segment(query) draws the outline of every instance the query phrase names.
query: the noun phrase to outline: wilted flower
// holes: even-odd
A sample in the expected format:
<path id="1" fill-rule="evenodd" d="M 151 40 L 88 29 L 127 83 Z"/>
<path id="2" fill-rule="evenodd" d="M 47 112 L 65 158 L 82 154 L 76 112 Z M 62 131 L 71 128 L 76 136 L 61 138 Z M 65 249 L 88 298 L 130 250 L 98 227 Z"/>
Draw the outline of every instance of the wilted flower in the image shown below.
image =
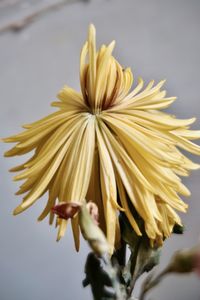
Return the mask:
<path id="1" fill-rule="evenodd" d="M 54 206 L 51 210 L 54 214 L 56 214 L 59 218 L 67 220 L 70 218 L 73 218 L 76 214 L 76 213 L 80 211 L 81 205 L 80 203 L 71 202 L 67 203 L 65 201 Z M 98 209 L 97 205 L 93 202 L 89 201 L 86 205 L 86 207 L 95 224 L 97 225 L 99 224 L 98 221 L 99 218 Z"/>
<path id="2" fill-rule="evenodd" d="M 69 203 L 76 201 L 81 203 L 86 199 L 95 202 L 99 210 L 100 225 L 106 234 L 109 243 L 113 249 L 120 235 L 118 216 L 118 211 L 123 209 L 136 234 L 141 235 L 142 233 L 131 211 L 131 205 L 143 220 L 146 233 L 151 241 L 162 239 L 170 235 L 175 223 L 181 224 L 181 220 L 175 211 L 186 212 L 187 205 L 180 199 L 179 194 L 189 197 L 190 193 L 182 183 L 178 175 L 185 176 L 189 175 L 189 171 L 200 167 L 184 156 L 179 150 L 183 149 L 194 154 L 200 155 L 200 147 L 189 141 L 200 138 L 200 131 L 192 131 L 188 128 L 196 119 L 179 120 L 172 116 L 160 111 L 174 102 L 175 97 L 166 97 L 166 91 L 161 90 L 164 80 L 155 85 L 153 80 L 143 89 L 144 81 L 140 78 L 135 88 L 131 91 L 133 76 L 130 68 L 123 69 L 112 54 L 115 44 L 114 40 L 109 46 L 102 45 L 100 49 L 96 51 L 95 29 L 92 24 L 89 28 L 88 39 L 82 50 L 80 60 L 80 75 L 81 93 L 77 92 L 68 86 L 64 87 L 58 95 L 59 101 L 51 103 L 60 110 L 34 123 L 24 126 L 26 131 L 3 140 L 7 142 L 17 142 L 16 146 L 4 154 L 8 156 L 21 155 L 35 150 L 33 157 L 25 163 L 10 171 L 24 171 L 13 179 L 17 180 L 26 179 L 17 194 L 27 193 L 22 202 L 13 212 L 17 214 L 25 210 L 44 194 L 48 191 L 49 195 L 47 205 L 38 220 L 44 219 L 50 212 L 50 222 L 52 223 L 51 208 L 55 205 L 56 201 Z M 71 220 L 77 249 L 79 248 L 79 230 L 78 217 Z M 64 235 L 67 221 L 63 219 L 59 224 L 58 238 Z"/>
<path id="3" fill-rule="evenodd" d="M 98 209 L 95 203 L 92 202 L 84 203 L 81 205 L 78 203 L 68 203 L 64 202 L 56 205 L 52 208 L 52 212 L 62 219 L 68 220 L 69 218 L 73 218 L 78 213 L 79 222 L 81 230 L 83 236 L 88 242 L 90 246 L 96 254 L 101 255 L 106 254 L 110 252 L 112 253 L 113 249 L 109 247 L 109 245 L 104 234 L 97 224 L 98 216 Z"/>
<path id="4" fill-rule="evenodd" d="M 80 209 L 80 206 L 82 206 L 78 203 L 68 203 L 64 202 L 54 206 L 51 210 L 53 213 L 59 216 L 59 218 L 67 220 L 70 218 L 73 218 Z"/>

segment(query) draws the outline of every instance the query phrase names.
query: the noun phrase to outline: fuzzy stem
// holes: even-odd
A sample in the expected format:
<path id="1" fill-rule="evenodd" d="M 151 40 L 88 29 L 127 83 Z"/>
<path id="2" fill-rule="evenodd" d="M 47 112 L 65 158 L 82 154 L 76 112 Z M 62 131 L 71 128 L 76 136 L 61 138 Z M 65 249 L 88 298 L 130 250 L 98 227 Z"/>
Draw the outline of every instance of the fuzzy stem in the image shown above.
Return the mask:
<path id="1" fill-rule="evenodd" d="M 143 284 L 141 292 L 139 299 L 140 300 L 144 300 L 147 293 L 148 292 L 153 288 L 158 285 L 165 276 L 169 273 L 170 273 L 170 269 L 168 268 L 167 268 L 165 269 L 160 273 L 152 280 L 150 280 L 152 279 L 147 277 L 147 278 Z"/>

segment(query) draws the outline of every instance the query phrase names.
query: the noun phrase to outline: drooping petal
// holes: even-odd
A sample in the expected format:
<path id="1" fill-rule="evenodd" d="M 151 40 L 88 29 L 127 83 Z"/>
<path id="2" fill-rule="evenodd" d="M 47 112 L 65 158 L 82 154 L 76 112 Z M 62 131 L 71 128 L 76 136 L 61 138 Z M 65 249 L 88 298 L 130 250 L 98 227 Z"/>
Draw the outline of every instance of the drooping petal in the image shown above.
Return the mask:
<path id="1" fill-rule="evenodd" d="M 38 121 L 24 125 L 25 131 L 19 134 L 3 139 L 4 142 L 17 143 L 12 149 L 6 152 L 5 156 L 21 155 L 34 151 L 32 157 L 20 165 L 11 169 L 12 172 L 22 172 L 15 177 L 15 181 L 25 179 L 16 195 L 26 194 L 22 202 L 15 210 L 16 215 L 33 204 L 44 194 L 48 192 L 48 199 L 45 207 L 38 219 L 42 220 L 49 214 L 49 223 L 53 224 L 54 215 L 51 208 L 63 201 L 67 205 L 74 201 L 79 203 L 92 200 L 98 206 L 100 226 L 107 235 L 111 252 L 120 245 L 120 229 L 118 217 L 119 211 L 124 212 L 137 235 L 143 235 L 144 229 L 152 244 L 156 241 L 162 241 L 165 237 L 169 237 L 175 224 L 181 224 L 181 220 L 176 211 L 186 212 L 188 206 L 181 200 L 180 195 L 189 196 L 190 192 L 182 182 L 179 176 L 188 176 L 190 171 L 199 169 L 200 165 L 191 161 L 181 150 L 187 151 L 196 155 L 200 155 L 200 147 L 191 141 L 200 138 L 200 131 L 190 130 L 190 126 L 196 118 L 182 120 L 161 111 L 172 104 L 177 98 L 166 96 L 166 91 L 162 89 L 165 79 L 154 85 L 153 79 L 144 87 L 144 80 L 140 77 L 136 86 L 132 89 L 133 75 L 130 69 L 122 67 L 113 55 L 114 41 L 107 46 L 103 44 L 100 49 L 96 49 L 96 33 L 94 25 L 90 25 L 87 40 L 82 49 L 80 57 L 80 79 L 81 93 L 65 85 L 58 95 L 58 101 L 53 101 L 52 106 L 59 107 L 58 111 Z M 79 249 L 79 219 L 75 216 L 72 220 L 72 227 L 76 249 Z M 58 230 L 57 241 L 64 235 L 68 221 L 57 217 L 56 224 Z M 143 229 L 137 223 L 138 217 L 143 220 Z M 132 207 L 138 216 L 132 214 Z"/>

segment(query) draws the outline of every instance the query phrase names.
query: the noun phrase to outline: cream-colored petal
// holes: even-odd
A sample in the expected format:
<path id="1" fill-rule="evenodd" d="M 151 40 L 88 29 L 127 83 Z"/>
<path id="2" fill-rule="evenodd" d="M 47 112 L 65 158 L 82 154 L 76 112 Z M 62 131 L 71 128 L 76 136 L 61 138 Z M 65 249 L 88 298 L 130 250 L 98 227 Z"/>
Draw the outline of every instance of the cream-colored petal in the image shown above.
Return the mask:
<path id="1" fill-rule="evenodd" d="M 107 78 L 110 65 L 111 61 L 111 55 L 115 45 L 115 44 L 114 40 L 105 50 L 101 57 L 101 59 L 99 59 L 97 72 L 96 79 L 96 80 L 95 101 L 97 110 L 102 107 L 103 98 L 106 90 L 106 87 L 107 81 L 104 79 Z"/>
<path id="2" fill-rule="evenodd" d="M 94 100 L 96 100 L 95 97 L 96 77 L 96 72 L 97 74 L 96 65 L 96 32 L 95 28 L 93 24 L 92 23 L 89 27 L 88 40 L 88 50 L 89 62 L 88 73 L 87 75 L 89 79 L 88 94 L 90 104 L 92 105 L 93 101 L 95 101 L 94 106 L 96 109 L 98 105 L 98 103 Z"/>

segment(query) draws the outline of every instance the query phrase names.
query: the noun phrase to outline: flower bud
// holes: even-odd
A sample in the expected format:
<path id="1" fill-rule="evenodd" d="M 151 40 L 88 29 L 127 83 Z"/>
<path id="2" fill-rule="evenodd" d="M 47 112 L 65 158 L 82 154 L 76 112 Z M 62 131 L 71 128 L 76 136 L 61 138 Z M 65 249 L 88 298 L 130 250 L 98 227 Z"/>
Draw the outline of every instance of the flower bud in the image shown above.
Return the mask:
<path id="1" fill-rule="evenodd" d="M 186 249 L 177 251 L 172 258 L 168 268 L 169 272 L 182 273 L 188 273 L 194 271 L 196 271 L 199 275 L 200 273 L 200 247 L 196 246 L 190 249 Z"/>
<path id="2" fill-rule="evenodd" d="M 56 205 L 52 208 L 52 212 L 56 214 L 59 218 L 68 220 L 66 219 L 73 218 L 78 212 L 79 214 L 79 223 L 83 236 L 88 242 L 90 246 L 95 253 L 99 255 L 102 255 L 109 252 L 109 246 L 107 242 L 106 238 L 104 234 L 98 225 L 98 208 L 95 203 L 91 202 L 89 202 L 86 204 L 81 205 L 80 203 L 75 203 L 73 202 L 69 203 L 63 202 Z"/>
<path id="3" fill-rule="evenodd" d="M 88 210 L 86 205 L 85 204 L 80 208 L 79 217 L 79 222 L 80 226 L 83 236 L 88 242 L 93 251 L 98 255 L 102 256 L 104 254 L 109 252 L 109 247 L 108 243 L 104 234 L 97 224 L 96 223 L 96 222 L 90 214 Z"/>
<path id="4" fill-rule="evenodd" d="M 99 214 L 97 205 L 93 202 L 91 202 L 91 201 L 87 203 L 86 206 L 89 212 L 89 213 L 93 219 L 96 225 L 99 225 L 99 221 L 98 223 L 99 218 Z"/>

